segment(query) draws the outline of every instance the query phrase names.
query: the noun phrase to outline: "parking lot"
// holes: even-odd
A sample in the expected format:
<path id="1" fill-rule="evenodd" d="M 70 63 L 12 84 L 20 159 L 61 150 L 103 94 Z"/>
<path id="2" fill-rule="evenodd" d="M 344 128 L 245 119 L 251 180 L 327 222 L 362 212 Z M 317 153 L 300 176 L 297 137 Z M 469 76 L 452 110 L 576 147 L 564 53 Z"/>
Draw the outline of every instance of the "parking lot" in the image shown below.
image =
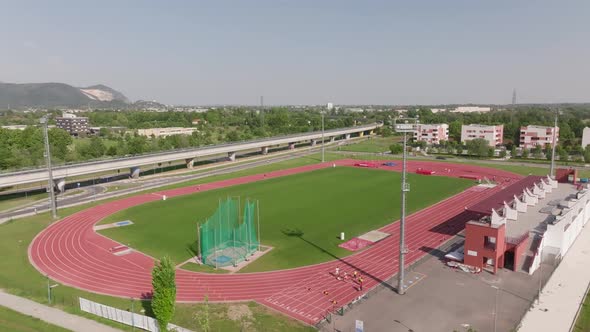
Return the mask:
<path id="1" fill-rule="evenodd" d="M 534 301 L 538 293 L 540 275 L 545 283 L 554 267 L 545 265 L 532 276 L 524 273 L 500 269 L 497 275 L 484 271 L 478 274 L 467 273 L 460 270 L 447 267 L 441 259 L 448 251 L 462 245 L 463 237 L 457 236 L 452 242 L 445 244 L 441 250 L 435 250 L 407 271 L 407 280 L 412 282 L 405 295 L 401 296 L 394 291 L 384 288 L 374 293 L 368 298 L 345 312 L 343 316 L 333 315 L 333 320 L 322 327 L 322 331 L 355 331 L 355 320 L 362 320 L 364 324 L 364 331 L 391 331 L 396 332 L 465 331 L 470 327 L 479 332 L 494 331 L 510 331 L 516 328 L 522 317 Z M 397 285 L 395 277 L 392 284 Z"/>

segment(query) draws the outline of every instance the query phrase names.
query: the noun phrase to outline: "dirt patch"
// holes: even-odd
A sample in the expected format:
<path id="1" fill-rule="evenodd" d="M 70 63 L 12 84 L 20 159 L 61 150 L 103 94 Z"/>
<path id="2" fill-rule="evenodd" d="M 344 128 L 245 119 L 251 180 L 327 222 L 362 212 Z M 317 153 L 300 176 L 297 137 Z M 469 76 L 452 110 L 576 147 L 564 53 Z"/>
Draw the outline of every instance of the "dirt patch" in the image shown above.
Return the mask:
<path id="1" fill-rule="evenodd" d="M 227 314 L 228 318 L 234 321 L 240 321 L 245 320 L 250 321 L 254 318 L 252 312 L 249 307 L 245 304 L 233 304 L 228 307 L 228 311 Z"/>

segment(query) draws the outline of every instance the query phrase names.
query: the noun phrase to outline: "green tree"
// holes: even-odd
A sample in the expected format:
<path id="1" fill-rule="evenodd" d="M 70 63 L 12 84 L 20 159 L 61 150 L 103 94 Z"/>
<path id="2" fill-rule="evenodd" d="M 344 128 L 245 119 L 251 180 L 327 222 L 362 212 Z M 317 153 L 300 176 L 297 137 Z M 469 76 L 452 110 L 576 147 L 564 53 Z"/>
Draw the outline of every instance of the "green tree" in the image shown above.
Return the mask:
<path id="1" fill-rule="evenodd" d="M 511 154 L 510 152 L 511 158 L 516 158 L 517 156 L 517 149 L 515 145 L 512 145 L 511 149 L 510 150 Z"/>
<path id="2" fill-rule="evenodd" d="M 106 148 L 104 144 L 102 139 L 96 136 L 93 136 L 90 141 L 89 152 L 92 157 L 97 158 L 101 157 L 105 154 Z"/>
<path id="3" fill-rule="evenodd" d="M 458 120 L 454 120 L 456 121 L 452 121 L 449 125 L 449 137 L 453 138 L 456 141 L 460 141 L 461 139 L 461 132 L 462 122 Z"/>
<path id="4" fill-rule="evenodd" d="M 466 143 L 468 154 L 482 157 L 489 156 L 489 150 L 490 148 L 487 140 L 481 138 L 477 138 L 469 141 Z"/>
<path id="5" fill-rule="evenodd" d="M 583 158 L 584 158 L 584 162 L 589 163 L 590 163 L 590 145 L 587 145 L 584 151 Z"/>
<path id="6" fill-rule="evenodd" d="M 399 144 L 393 144 L 388 148 L 390 148 L 391 154 L 401 154 L 403 151 L 403 145 Z"/>
<path id="7" fill-rule="evenodd" d="M 152 271 L 152 281 L 153 293 L 151 305 L 153 313 L 158 322 L 161 331 L 167 331 L 167 325 L 172 319 L 175 309 L 176 292 L 175 275 L 175 268 L 173 263 L 169 257 L 165 255 L 160 262 L 156 262 Z"/>
<path id="8" fill-rule="evenodd" d="M 569 159 L 569 155 L 566 149 L 560 149 L 558 153 L 560 161 L 568 161 Z"/>
<path id="9" fill-rule="evenodd" d="M 205 295 L 204 300 L 203 307 L 201 311 L 197 314 L 196 318 L 198 322 L 201 329 L 200 331 L 207 332 L 211 331 L 210 326 L 210 320 L 209 316 L 210 310 L 209 306 L 208 297 L 209 296 Z"/>
<path id="10" fill-rule="evenodd" d="M 523 148 L 521 156 L 523 156 L 521 157 L 525 159 L 529 158 L 529 149 L 525 148 Z"/>
<path id="11" fill-rule="evenodd" d="M 542 154 L 542 149 L 540 145 L 535 145 L 531 152 L 532 152 L 534 158 L 541 158 Z"/>
<path id="12" fill-rule="evenodd" d="M 62 129 L 56 128 L 52 128 L 48 130 L 48 136 L 50 144 L 52 157 L 61 160 L 65 160 L 68 151 L 68 147 L 73 143 L 73 139 L 69 133 Z"/>
<path id="13" fill-rule="evenodd" d="M 506 158 L 507 154 L 507 151 L 505 149 L 501 149 L 503 150 L 500 150 L 499 155 L 500 158 Z"/>

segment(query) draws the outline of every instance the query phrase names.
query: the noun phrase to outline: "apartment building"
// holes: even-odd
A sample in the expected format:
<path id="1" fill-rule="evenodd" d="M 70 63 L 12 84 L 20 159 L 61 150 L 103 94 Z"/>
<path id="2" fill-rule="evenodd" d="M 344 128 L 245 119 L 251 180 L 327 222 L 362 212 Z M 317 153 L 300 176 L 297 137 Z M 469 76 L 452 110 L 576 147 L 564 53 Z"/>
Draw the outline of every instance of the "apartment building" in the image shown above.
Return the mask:
<path id="1" fill-rule="evenodd" d="M 88 133 L 89 129 L 89 124 L 88 117 L 79 117 L 71 113 L 63 113 L 61 117 L 56 118 L 56 127 L 67 131 L 70 135 L 77 136 L 80 134 L 84 134 Z"/>
<path id="2" fill-rule="evenodd" d="M 441 141 L 447 141 L 449 137 L 449 129 L 448 124 L 417 124 L 417 129 L 414 133 L 414 141 L 425 141 L 429 144 L 440 144 Z"/>
<path id="3" fill-rule="evenodd" d="M 479 138 L 485 139 L 488 143 L 490 147 L 494 147 L 503 144 L 503 125 L 491 125 L 471 124 L 469 125 L 462 125 L 461 132 L 461 142 L 464 143 L 471 140 Z"/>
<path id="4" fill-rule="evenodd" d="M 553 134 L 555 128 L 555 139 L 556 145 L 559 141 L 559 127 L 548 127 L 542 126 L 531 125 L 527 126 L 520 127 L 520 140 L 519 147 L 529 149 L 539 145 L 544 148 L 546 144 L 552 145 L 553 140 Z"/>

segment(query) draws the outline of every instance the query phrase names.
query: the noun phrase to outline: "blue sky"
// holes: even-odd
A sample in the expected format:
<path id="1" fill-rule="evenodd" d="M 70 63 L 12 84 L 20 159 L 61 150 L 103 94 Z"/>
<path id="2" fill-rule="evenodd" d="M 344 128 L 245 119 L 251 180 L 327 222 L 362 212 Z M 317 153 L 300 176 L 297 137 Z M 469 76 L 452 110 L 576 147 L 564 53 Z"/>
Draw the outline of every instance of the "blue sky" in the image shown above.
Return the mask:
<path id="1" fill-rule="evenodd" d="M 590 102 L 590 1 L 453 1 L 319 1 L 296 0 L 290 1 L 93 1 L 0 1 L 0 41 L 0 82 L 62 82 L 78 86 L 103 83 L 121 91 L 132 99 L 152 99 L 171 104 L 257 104 L 261 94 L 268 104 L 314 104 L 319 103 L 356 104 L 510 103 L 513 88 L 517 88 L 518 102 Z"/>

